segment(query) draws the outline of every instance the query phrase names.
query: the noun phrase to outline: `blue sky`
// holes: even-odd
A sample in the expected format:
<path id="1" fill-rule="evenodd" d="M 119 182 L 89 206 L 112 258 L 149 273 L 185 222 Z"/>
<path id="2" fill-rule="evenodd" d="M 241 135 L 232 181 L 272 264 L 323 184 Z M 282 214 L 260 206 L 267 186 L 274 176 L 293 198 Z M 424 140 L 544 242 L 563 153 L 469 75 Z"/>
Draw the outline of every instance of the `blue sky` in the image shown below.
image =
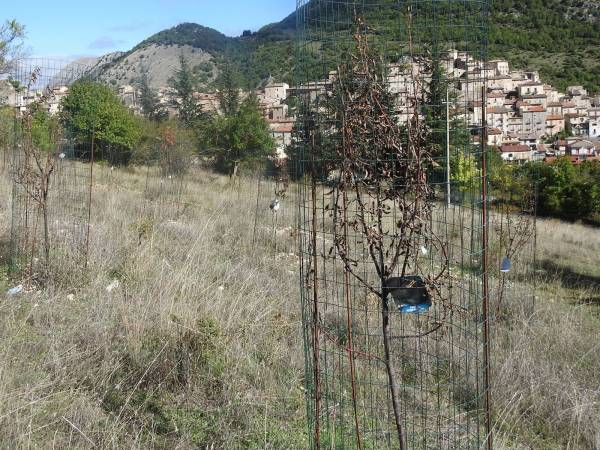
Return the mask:
<path id="1" fill-rule="evenodd" d="M 118 50 L 128 50 L 145 38 L 161 30 L 183 22 L 193 22 L 214 28 L 230 36 L 236 36 L 246 29 L 256 30 L 265 24 L 281 20 L 295 9 L 296 0 L 102 0 L 98 1 L 82 0 L 32 0 L 26 3 L 2 1 L 0 20 L 15 19 L 26 26 L 28 47 L 30 56 L 42 57 L 55 57 L 69 59 L 89 55 L 98 55 Z"/>

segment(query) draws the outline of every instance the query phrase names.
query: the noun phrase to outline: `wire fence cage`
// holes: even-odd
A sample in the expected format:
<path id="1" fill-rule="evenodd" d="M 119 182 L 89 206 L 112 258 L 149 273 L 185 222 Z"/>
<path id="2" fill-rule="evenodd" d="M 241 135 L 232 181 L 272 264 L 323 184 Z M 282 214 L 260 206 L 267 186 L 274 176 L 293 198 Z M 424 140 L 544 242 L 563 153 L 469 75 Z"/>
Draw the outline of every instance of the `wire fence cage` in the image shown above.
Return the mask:
<path id="1" fill-rule="evenodd" d="M 537 213 L 538 181 L 534 166 L 534 173 L 524 171 L 522 167 L 507 165 L 504 170 L 509 171 L 510 177 L 502 177 L 497 184 L 491 179 L 489 218 L 489 237 L 488 258 L 490 270 L 490 313 L 494 323 L 500 320 L 511 320 L 509 303 L 516 304 L 521 315 L 530 318 L 534 315 L 538 281 L 540 274 L 540 270 L 537 258 Z"/>
<path id="2" fill-rule="evenodd" d="M 11 258 L 13 270 L 27 270 L 31 279 L 45 276 L 44 272 L 51 261 L 59 261 L 63 267 L 84 267 L 89 249 L 90 235 L 90 220 L 93 185 L 92 143 L 74 138 L 62 125 L 60 119 L 61 101 L 67 93 L 71 84 L 86 75 L 85 68 L 77 64 L 43 59 L 26 59 L 15 62 L 11 68 L 9 80 L 13 90 L 13 98 L 8 101 L 13 113 L 13 141 L 10 170 L 13 186 L 12 199 Z"/>
<path id="3" fill-rule="evenodd" d="M 254 187 L 249 193 L 254 199 L 254 210 L 253 247 L 261 242 L 271 246 L 276 257 L 288 255 L 297 252 L 297 190 L 293 188 L 293 183 L 291 178 L 289 161 L 275 159 L 269 161 L 259 175 L 253 178 Z"/>
<path id="4" fill-rule="evenodd" d="M 488 2 L 477 0 L 366 1 L 298 0 L 297 7 L 299 38 L 297 49 L 295 93 L 298 99 L 298 128 L 294 138 L 299 186 L 299 232 L 308 414 L 312 448 L 381 448 L 465 449 L 492 446 L 490 386 L 488 252 L 489 231 L 486 112 L 486 79 L 491 69 L 486 57 Z"/>

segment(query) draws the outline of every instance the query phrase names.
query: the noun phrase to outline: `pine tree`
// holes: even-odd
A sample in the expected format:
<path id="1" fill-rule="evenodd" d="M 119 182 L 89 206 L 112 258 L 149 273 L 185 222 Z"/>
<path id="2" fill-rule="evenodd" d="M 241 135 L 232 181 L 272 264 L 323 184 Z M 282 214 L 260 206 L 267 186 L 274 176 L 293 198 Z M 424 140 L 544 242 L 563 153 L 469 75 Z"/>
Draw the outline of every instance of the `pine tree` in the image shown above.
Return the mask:
<path id="1" fill-rule="evenodd" d="M 144 117 L 152 121 L 161 122 L 168 118 L 168 113 L 161 103 L 157 91 L 150 86 L 151 80 L 147 68 L 144 68 L 140 77 L 137 83 L 140 91 L 140 104 Z"/>
<path id="2" fill-rule="evenodd" d="M 236 113 L 240 105 L 240 96 L 239 92 L 240 85 L 240 81 L 238 73 L 235 68 L 230 62 L 226 62 L 221 68 L 221 72 L 217 80 L 217 85 L 219 90 L 218 97 L 221 109 L 224 115 L 231 116 Z"/>
<path id="3" fill-rule="evenodd" d="M 193 127 L 198 121 L 202 120 L 204 116 L 201 105 L 199 105 L 194 96 L 197 85 L 197 78 L 190 66 L 189 62 L 182 53 L 180 56 L 180 67 L 170 79 L 169 84 L 176 92 L 176 97 L 170 104 L 179 111 L 179 119 L 186 127 Z"/>

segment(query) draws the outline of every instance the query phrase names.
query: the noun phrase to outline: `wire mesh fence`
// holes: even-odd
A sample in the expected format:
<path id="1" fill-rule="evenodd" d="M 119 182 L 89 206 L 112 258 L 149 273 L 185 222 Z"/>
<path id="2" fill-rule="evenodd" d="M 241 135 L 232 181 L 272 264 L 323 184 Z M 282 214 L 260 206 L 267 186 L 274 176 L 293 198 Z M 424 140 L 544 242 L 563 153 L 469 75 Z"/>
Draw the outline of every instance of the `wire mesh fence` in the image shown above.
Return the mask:
<path id="1" fill-rule="evenodd" d="M 308 411 L 312 448 L 491 448 L 491 425 L 488 280 L 488 222 L 485 108 L 487 1 L 331 1 L 297 2 L 299 37 L 296 92 L 300 99 L 297 160 L 299 165 L 302 305 L 305 338 Z"/>
<path id="2" fill-rule="evenodd" d="M 66 95 L 69 85 L 86 74 L 82 66 L 41 59 L 24 59 L 16 62 L 11 69 L 10 80 L 15 95 L 8 105 L 12 108 L 13 134 L 10 174 L 13 182 L 11 244 L 11 258 L 13 269 L 20 270 L 27 269 L 31 279 L 42 277 L 51 261 L 59 260 L 65 268 L 70 262 L 79 267 L 85 266 L 89 243 L 93 169 L 90 159 L 91 143 L 75 139 L 60 125 L 59 112 L 61 100 Z"/>
<path id="3" fill-rule="evenodd" d="M 517 170 L 510 170 L 510 180 L 503 179 L 501 184 L 492 187 L 490 201 L 490 231 L 489 256 L 492 309 L 492 316 L 497 320 L 510 319 L 504 315 L 504 307 L 508 299 L 517 299 L 525 316 L 532 316 L 535 311 L 536 294 L 539 271 L 536 254 L 537 246 L 537 214 L 536 209 L 538 193 L 537 177 Z M 508 165 L 506 169 L 515 169 Z"/>
<path id="4" fill-rule="evenodd" d="M 362 1 L 298 1 L 300 35 L 297 63 L 298 126 L 290 150 L 289 168 L 269 160 L 256 175 L 225 181 L 201 167 L 183 139 L 171 135 L 168 126 L 134 167 L 116 169 L 110 162 L 93 163 L 93 142 L 69 136 L 55 122 L 66 86 L 86 74 L 81 67 L 27 59 L 13 67 L 14 100 L 7 120 L 0 123 L 12 135 L 9 173 L 13 180 L 11 251 L 14 266 L 40 278 L 53 259 L 74 270 L 87 264 L 95 195 L 122 189 L 132 190 L 138 216 L 126 222 L 136 232 L 139 245 L 159 229 L 173 229 L 201 203 L 212 200 L 203 196 L 201 180 L 220 184 L 219 203 L 207 210 L 235 209 L 249 226 L 244 236 L 220 236 L 243 245 L 270 247 L 275 259 L 300 250 L 303 326 L 305 341 L 308 418 L 312 448 L 478 448 L 491 445 L 489 317 L 501 317 L 503 296 L 521 296 L 526 307 L 535 305 L 530 282 L 535 276 L 535 187 L 522 185 L 515 191 L 492 190 L 498 201 L 488 208 L 485 109 L 487 1 Z M 126 180 L 116 172 L 127 171 Z"/>

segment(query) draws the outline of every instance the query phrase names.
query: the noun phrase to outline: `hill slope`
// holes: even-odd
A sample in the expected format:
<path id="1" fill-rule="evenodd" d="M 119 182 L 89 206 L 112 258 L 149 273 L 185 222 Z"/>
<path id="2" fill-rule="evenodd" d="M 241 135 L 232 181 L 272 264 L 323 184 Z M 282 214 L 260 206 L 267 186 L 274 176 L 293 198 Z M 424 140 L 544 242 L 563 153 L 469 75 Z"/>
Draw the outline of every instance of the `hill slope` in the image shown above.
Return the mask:
<path id="1" fill-rule="evenodd" d="M 600 1 L 562 0 L 494 0 L 491 10 L 489 56 L 507 58 L 515 68 L 530 68 L 540 70 L 544 80 L 563 90 L 567 85 L 581 84 L 591 91 L 600 93 Z M 237 65 L 244 79 L 245 88 L 254 88 L 269 75 L 291 83 L 293 70 L 293 43 L 297 35 L 295 11 L 281 21 L 265 26 L 255 33 L 245 33 L 243 37 L 231 38 L 215 30 L 191 23 L 185 23 L 158 33 L 138 44 L 132 51 L 120 56 L 105 68 L 112 74 L 108 78 L 117 80 L 118 85 L 132 74 L 138 73 L 141 65 L 146 64 L 159 83 L 168 78 L 164 73 L 164 66 L 156 73 L 155 65 L 161 65 L 159 61 L 150 57 L 143 62 L 139 55 L 150 56 L 155 52 L 161 55 L 171 52 L 180 52 L 183 45 L 187 50 L 201 49 L 197 64 L 211 60 L 217 65 L 229 61 Z M 393 8 L 397 4 L 395 0 L 378 0 L 369 14 L 370 25 L 376 28 L 378 23 L 385 23 L 389 29 L 389 15 L 386 15 L 385 4 Z M 321 5 L 313 0 L 306 5 L 308 15 L 318 14 Z"/>

